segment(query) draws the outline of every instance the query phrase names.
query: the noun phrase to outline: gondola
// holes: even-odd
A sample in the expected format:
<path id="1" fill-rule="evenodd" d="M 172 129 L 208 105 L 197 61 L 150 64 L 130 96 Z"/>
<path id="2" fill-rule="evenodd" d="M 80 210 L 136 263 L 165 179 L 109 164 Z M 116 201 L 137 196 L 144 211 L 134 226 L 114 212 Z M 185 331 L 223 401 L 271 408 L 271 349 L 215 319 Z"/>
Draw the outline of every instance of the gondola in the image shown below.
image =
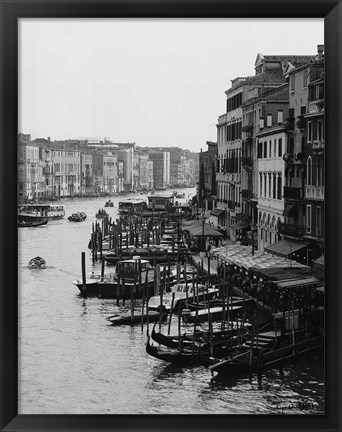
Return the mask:
<path id="1" fill-rule="evenodd" d="M 184 365 L 194 365 L 198 364 L 197 358 L 197 354 L 198 348 L 193 350 L 190 348 L 183 348 L 179 349 L 175 348 L 158 347 L 150 344 L 150 338 L 148 338 L 146 346 L 146 352 L 150 355 L 156 358 L 170 363 L 174 363 Z"/>
<path id="2" fill-rule="evenodd" d="M 151 322 L 156 322 L 160 320 L 160 314 L 163 321 L 167 318 L 167 314 L 164 310 L 162 313 L 154 311 L 147 314 L 135 311 L 132 318 L 131 312 L 123 313 L 107 317 L 106 320 L 110 322 L 111 325 L 115 326 L 140 324 L 142 319 L 144 323 L 148 321 Z"/>
<path id="3" fill-rule="evenodd" d="M 230 338 L 234 338 L 238 333 L 243 338 L 250 333 L 250 323 L 244 323 L 243 329 L 235 327 L 234 329 L 224 330 L 214 330 L 211 336 L 209 331 L 196 330 L 194 339 L 193 333 L 185 333 L 179 337 L 178 335 L 165 335 L 161 333 L 157 333 L 154 326 L 151 333 L 151 338 L 156 342 L 167 347 L 172 348 L 177 348 L 179 345 L 179 339 L 181 339 L 181 346 L 190 346 L 193 342 L 195 340 L 195 343 L 202 346 L 202 352 L 206 345 L 210 343 L 210 338 L 212 338 L 213 343 L 215 343 L 217 347 L 221 344 L 222 346 L 230 340 Z"/>

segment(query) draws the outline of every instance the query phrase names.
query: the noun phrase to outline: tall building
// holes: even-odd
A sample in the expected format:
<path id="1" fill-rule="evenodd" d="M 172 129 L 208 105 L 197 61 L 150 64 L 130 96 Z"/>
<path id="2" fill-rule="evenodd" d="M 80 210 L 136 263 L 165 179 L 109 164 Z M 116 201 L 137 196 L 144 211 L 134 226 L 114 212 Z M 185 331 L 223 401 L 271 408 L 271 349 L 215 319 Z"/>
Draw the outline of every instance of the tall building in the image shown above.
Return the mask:
<path id="1" fill-rule="evenodd" d="M 154 187 L 157 189 L 164 189 L 168 187 L 170 183 L 170 153 L 166 151 L 153 151 L 149 153 L 149 157 L 153 162 L 153 169 Z"/>

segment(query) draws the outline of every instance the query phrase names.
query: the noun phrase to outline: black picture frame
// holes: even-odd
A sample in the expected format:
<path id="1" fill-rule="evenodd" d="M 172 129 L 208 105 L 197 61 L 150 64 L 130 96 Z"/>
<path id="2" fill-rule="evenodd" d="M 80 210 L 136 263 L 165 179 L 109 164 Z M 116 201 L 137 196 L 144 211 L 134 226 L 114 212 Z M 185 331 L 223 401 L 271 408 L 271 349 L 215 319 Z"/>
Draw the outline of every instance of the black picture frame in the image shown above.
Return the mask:
<path id="1" fill-rule="evenodd" d="M 341 2 L 334 0 L 254 0 L 208 0 L 160 1 L 156 0 L 124 1 L 109 0 L 105 1 L 83 0 L 64 1 L 0 0 L 1 8 L 1 152 L 0 156 L 1 170 L 1 265 L 0 269 L 1 281 L 1 412 L 0 425 L 1 431 L 62 431 L 73 430 L 96 431 L 192 431 L 248 431 L 261 430 L 288 431 L 341 431 L 341 322 L 340 318 L 341 302 L 341 182 L 341 99 L 342 7 Z M 326 148 L 325 153 L 327 168 L 325 195 L 326 215 L 326 365 L 326 414 L 317 416 L 304 415 L 300 416 L 287 415 L 282 417 L 267 415 L 238 416 L 222 415 L 131 415 L 17 415 L 17 368 L 18 362 L 17 329 L 18 278 L 17 273 L 17 154 L 16 145 L 17 141 L 18 81 L 18 43 L 17 24 L 18 18 L 85 18 L 118 17 L 221 18 L 225 17 L 240 18 L 325 18 L 326 98 Z"/>

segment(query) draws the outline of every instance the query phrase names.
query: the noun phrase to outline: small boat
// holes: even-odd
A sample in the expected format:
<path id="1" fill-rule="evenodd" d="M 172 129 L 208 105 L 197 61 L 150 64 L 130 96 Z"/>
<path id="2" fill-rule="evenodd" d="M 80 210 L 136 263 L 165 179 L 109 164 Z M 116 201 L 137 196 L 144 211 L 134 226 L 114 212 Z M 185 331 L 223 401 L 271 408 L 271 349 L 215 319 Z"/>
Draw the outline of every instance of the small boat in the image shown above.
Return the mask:
<path id="1" fill-rule="evenodd" d="M 115 314 L 106 318 L 106 320 L 110 322 L 110 324 L 114 326 L 125 325 L 129 325 L 140 324 L 143 319 L 144 324 L 148 320 L 150 322 L 156 322 L 160 320 L 160 317 L 163 321 L 167 318 L 167 314 L 164 310 L 161 314 L 159 311 L 154 311 L 148 312 L 148 316 L 146 313 L 143 314 L 140 312 L 135 311 L 133 317 L 132 316 L 131 312 L 128 312 L 119 314 Z"/>
<path id="2" fill-rule="evenodd" d="M 97 217 L 95 218 L 104 218 L 108 216 L 108 213 L 103 209 L 99 209 L 95 216 Z"/>
<path id="3" fill-rule="evenodd" d="M 184 346 L 188 346 L 192 344 L 194 340 L 198 344 L 204 346 L 209 343 L 211 337 L 215 344 L 226 343 L 231 339 L 229 338 L 235 337 L 238 333 L 241 335 L 248 335 L 250 332 L 250 323 L 244 323 L 242 328 L 241 320 L 238 327 L 237 323 L 233 323 L 235 328 L 227 330 L 216 330 L 211 333 L 211 336 L 209 330 L 195 330 L 195 338 L 193 332 L 189 333 L 185 333 L 179 336 L 177 335 L 165 335 L 161 333 L 157 333 L 154 326 L 151 334 L 151 338 L 156 342 L 167 347 L 172 348 L 176 348 L 180 345 Z M 179 343 L 179 338 L 181 340 Z"/>
<path id="4" fill-rule="evenodd" d="M 105 204 L 105 207 L 114 207 L 114 203 L 109 199 Z"/>
<path id="5" fill-rule="evenodd" d="M 38 256 L 34 258 L 33 258 L 29 261 L 28 266 L 31 269 L 44 269 L 46 266 L 46 261 L 42 258 Z"/>
<path id="6" fill-rule="evenodd" d="M 198 349 L 194 350 L 186 348 L 170 348 L 150 345 L 150 338 L 148 338 L 146 346 L 146 353 L 156 358 L 170 363 L 174 363 L 184 365 L 193 365 L 197 364 L 197 353 Z"/>
<path id="7" fill-rule="evenodd" d="M 89 296 L 97 296 L 98 294 L 98 282 L 101 278 L 101 274 L 99 273 L 91 272 L 86 275 L 86 279 L 85 284 L 86 285 L 85 292 L 84 291 L 82 279 L 83 278 L 75 279 L 72 283 L 77 286 L 80 291 L 82 295 Z"/>
<path id="8" fill-rule="evenodd" d="M 171 292 L 165 293 L 163 295 L 163 305 L 167 310 L 171 310 L 173 293 L 175 294 L 174 297 L 173 308 L 178 311 L 178 307 L 183 307 L 187 298 L 191 302 L 196 300 L 198 295 L 199 300 L 205 300 L 211 299 L 219 294 L 219 289 L 214 287 L 207 287 L 201 284 L 185 283 L 178 283 L 171 287 Z M 160 305 L 160 295 L 149 298 L 149 308 L 152 310 L 158 308 Z"/>
<path id="9" fill-rule="evenodd" d="M 18 227 L 37 227 L 39 226 L 46 225 L 48 222 L 47 218 L 46 220 L 36 221 L 32 221 L 18 220 Z"/>
<path id="10" fill-rule="evenodd" d="M 68 220 L 72 222 L 79 222 L 84 221 L 87 217 L 87 215 L 83 212 L 76 212 L 78 213 L 73 213 L 72 215 L 68 217 Z"/>

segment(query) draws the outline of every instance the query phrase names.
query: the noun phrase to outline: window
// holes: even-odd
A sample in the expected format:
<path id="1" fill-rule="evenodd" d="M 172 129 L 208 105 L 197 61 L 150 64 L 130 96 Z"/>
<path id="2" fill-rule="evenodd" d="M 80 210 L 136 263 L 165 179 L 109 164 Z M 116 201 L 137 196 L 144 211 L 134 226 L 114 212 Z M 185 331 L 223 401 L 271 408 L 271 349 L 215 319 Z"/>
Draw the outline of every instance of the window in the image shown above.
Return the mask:
<path id="1" fill-rule="evenodd" d="M 268 197 L 271 198 L 272 196 L 272 175 L 270 174 L 268 174 L 269 180 L 269 186 Z"/>
<path id="2" fill-rule="evenodd" d="M 291 75 L 290 78 L 290 86 L 291 92 L 294 92 L 295 90 L 295 75 Z"/>
<path id="3" fill-rule="evenodd" d="M 266 140 L 263 144 L 263 158 L 267 158 L 267 142 Z"/>
<path id="4" fill-rule="evenodd" d="M 319 236 L 320 236 L 322 232 L 321 228 L 322 224 L 322 209 L 321 207 L 317 207 L 316 210 L 316 235 Z"/>
<path id="5" fill-rule="evenodd" d="M 272 127 L 272 115 L 273 114 L 269 113 L 267 115 L 267 127 Z"/>
<path id="6" fill-rule="evenodd" d="M 303 88 L 307 87 L 308 79 L 308 72 L 309 71 L 305 70 L 303 72 Z"/>
<path id="7" fill-rule="evenodd" d="M 274 143 L 274 154 L 273 152 L 275 158 L 277 154 L 277 141 L 275 138 Z"/>
<path id="8" fill-rule="evenodd" d="M 269 144 L 269 152 L 268 157 L 270 158 L 272 155 L 272 142 L 270 139 Z"/>
<path id="9" fill-rule="evenodd" d="M 322 141 L 323 137 L 323 121 L 321 120 L 319 120 L 317 124 L 317 137 L 318 141 Z"/>
<path id="10" fill-rule="evenodd" d="M 310 120 L 308 123 L 308 128 L 307 137 L 308 135 L 307 141 L 310 142 L 312 141 L 312 123 Z"/>
<path id="11" fill-rule="evenodd" d="M 277 188 L 276 180 L 277 178 L 275 174 L 272 175 L 273 179 L 273 199 L 276 199 L 276 186 Z"/>
<path id="12" fill-rule="evenodd" d="M 278 174 L 277 179 L 278 177 L 277 188 L 277 199 L 281 200 L 282 198 L 282 179 L 280 174 Z"/>
<path id="13" fill-rule="evenodd" d="M 319 158 L 316 165 L 317 169 L 316 174 L 316 182 L 317 186 L 322 186 L 323 184 L 323 175 L 322 162 L 321 158 Z"/>
<path id="14" fill-rule="evenodd" d="M 311 232 L 312 214 L 312 210 L 311 205 L 307 205 L 306 210 L 306 232 L 310 234 Z"/>
<path id="15" fill-rule="evenodd" d="M 267 195 L 266 189 L 267 187 L 266 179 L 266 175 L 264 172 L 264 197 L 268 196 Z"/>
<path id="16" fill-rule="evenodd" d="M 263 129 L 264 127 L 264 118 L 260 117 L 260 129 Z"/>
<path id="17" fill-rule="evenodd" d="M 278 141 L 278 157 L 282 157 L 282 138 L 279 138 Z"/>
<path id="18" fill-rule="evenodd" d="M 307 160 L 307 185 L 312 185 L 312 160 L 310 156 L 309 156 Z"/>
<path id="19" fill-rule="evenodd" d="M 263 143 L 260 141 L 258 141 L 258 152 L 257 156 L 259 158 L 257 159 L 262 158 L 262 147 Z"/>
<path id="20" fill-rule="evenodd" d="M 283 110 L 281 109 L 282 110 L 278 110 L 278 124 L 279 124 L 283 123 L 284 119 L 283 121 Z"/>
<path id="21" fill-rule="evenodd" d="M 301 111 L 300 111 L 302 116 L 306 114 L 306 106 L 302 105 L 304 106 L 301 106 Z"/>

